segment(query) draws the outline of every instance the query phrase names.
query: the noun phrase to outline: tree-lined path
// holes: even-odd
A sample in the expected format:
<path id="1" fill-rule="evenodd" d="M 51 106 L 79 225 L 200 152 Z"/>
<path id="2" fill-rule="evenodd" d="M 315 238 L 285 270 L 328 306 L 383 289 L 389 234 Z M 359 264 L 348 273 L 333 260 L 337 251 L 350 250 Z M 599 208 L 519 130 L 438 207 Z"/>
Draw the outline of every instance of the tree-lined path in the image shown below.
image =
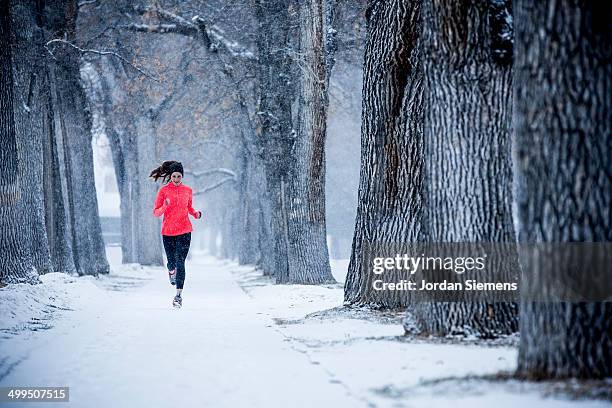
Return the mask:
<path id="1" fill-rule="evenodd" d="M 29 339 L 31 350 L 24 353 L 23 360 L 5 377 L 0 380 L 0 385 L 23 385 L 70 386 L 70 402 L 66 406 L 93 407 L 178 406 L 182 407 L 237 406 L 263 407 L 280 406 L 303 407 L 324 406 L 362 406 L 363 402 L 350 395 L 342 384 L 332 381 L 322 367 L 310 363 L 305 355 L 294 350 L 279 332 L 270 327 L 272 321 L 255 307 L 251 298 L 238 286 L 229 272 L 207 257 L 208 262 L 199 259 L 187 264 L 188 280 L 184 294 L 184 307 L 178 310 L 171 307 L 173 291 L 163 271 L 156 268 L 143 285 L 121 290 L 106 290 L 100 299 L 85 299 L 76 303 L 83 307 L 66 313 L 51 330 L 40 332 L 36 339 Z M 103 278 L 101 283 L 109 289 L 116 289 L 112 279 Z"/>
<path id="2" fill-rule="evenodd" d="M 0 8 L 0 386 L 71 386 L 73 406 L 321 406 L 509 406 L 560 405 L 541 396 L 550 395 L 571 406 L 612 400 L 612 282 L 609 271 L 612 251 L 612 63 L 612 10 L 595 2 L 508 0 L 248 0 L 79 0 L 2 0 Z M 172 309 L 167 272 L 176 269 L 176 304 L 180 306 L 184 257 L 189 247 L 194 260 L 188 265 L 183 310 Z M 406 283 L 436 285 L 438 290 L 409 289 Z M 412 270 L 400 267 L 398 259 L 412 259 Z M 487 261 L 472 269 L 474 258 Z"/>

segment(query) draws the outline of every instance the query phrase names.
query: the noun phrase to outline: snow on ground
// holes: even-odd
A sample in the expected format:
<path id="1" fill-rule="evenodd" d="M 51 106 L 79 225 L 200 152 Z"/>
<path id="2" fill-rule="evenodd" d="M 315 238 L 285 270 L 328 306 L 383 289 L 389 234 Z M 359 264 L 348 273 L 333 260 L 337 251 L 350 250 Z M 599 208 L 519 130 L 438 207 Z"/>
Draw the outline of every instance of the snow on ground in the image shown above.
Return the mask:
<path id="1" fill-rule="evenodd" d="M 195 253 L 188 265 L 183 309 L 177 310 L 170 307 L 173 292 L 163 268 L 121 265 L 119 248 L 107 248 L 113 272 L 108 277 L 77 277 L 54 273 L 42 277 L 43 284 L 37 286 L 13 285 L 0 289 L 0 386 L 70 386 L 70 403 L 51 405 L 77 407 L 278 407 L 402 407 L 493 406 L 594 407 L 607 406 L 603 400 L 570 400 L 561 384 L 537 385 L 496 378 L 498 373 L 514 370 L 517 350 L 513 347 L 404 338 L 398 315 L 374 315 L 366 311 L 343 309 L 342 284 L 322 286 L 276 285 L 253 269 Z M 343 282 L 348 261 L 332 262 L 335 279 Z"/>
<path id="2" fill-rule="evenodd" d="M 48 328 L 53 315 L 56 310 L 68 310 L 68 285 L 74 284 L 76 279 L 61 273 L 51 273 L 41 277 L 43 284 L 39 285 L 19 284 L 14 285 L 9 288 L 0 289 L 0 338 L 5 339 L 31 331 L 35 331 Z M 87 286 L 90 282 L 85 279 L 81 281 Z"/>
<path id="3" fill-rule="evenodd" d="M 332 274 L 337 281 L 341 283 L 345 282 L 347 271 L 348 271 L 349 259 L 331 259 L 330 263 L 332 271 Z"/>
<path id="4" fill-rule="evenodd" d="M 282 333 L 295 350 L 307 355 L 310 362 L 321 366 L 333 380 L 344 385 L 354 395 L 371 406 L 388 407 L 516 407 L 522 405 L 532 407 L 598 407 L 611 405 L 601 400 L 572 400 L 568 398 L 573 388 L 557 383 L 533 384 L 507 379 L 516 368 L 517 351 L 515 347 L 469 341 L 464 344 L 451 344 L 405 337 L 400 322 L 402 315 L 378 315 L 358 309 L 342 309 L 343 293 L 342 284 L 322 286 L 294 285 L 273 285 L 272 280 L 249 268 L 232 266 L 232 273 L 247 293 L 254 298 L 260 309 L 275 322 L 275 329 Z M 339 282 L 345 281 L 348 260 L 332 261 L 332 273 Z M 516 339 L 510 339 L 504 343 L 516 343 Z"/>

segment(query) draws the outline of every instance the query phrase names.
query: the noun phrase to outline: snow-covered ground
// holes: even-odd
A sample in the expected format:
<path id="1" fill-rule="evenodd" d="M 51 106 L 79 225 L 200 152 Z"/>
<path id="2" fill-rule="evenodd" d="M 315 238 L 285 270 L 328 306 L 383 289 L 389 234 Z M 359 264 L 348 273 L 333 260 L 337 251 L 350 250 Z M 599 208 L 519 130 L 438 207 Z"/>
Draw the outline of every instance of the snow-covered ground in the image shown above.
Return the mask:
<path id="1" fill-rule="evenodd" d="M 516 351 L 514 347 L 469 342 L 462 344 L 405 338 L 397 315 L 378 316 L 366 311 L 342 309 L 342 284 L 324 286 L 274 285 L 254 269 L 196 254 L 188 264 L 183 309 L 171 308 L 173 291 L 162 268 L 120 265 L 116 247 L 108 249 L 113 272 L 108 276 L 79 278 L 56 273 L 43 276 L 41 286 L 13 285 L 0 289 L 0 386 L 70 386 L 70 402 L 50 405 L 77 407 L 389 407 L 538 407 L 609 407 L 605 400 L 569 398 L 577 384 L 530 384 L 507 379 L 503 374 L 515 369 Z M 336 261 L 333 265 L 335 278 L 343 281 L 347 261 Z"/>

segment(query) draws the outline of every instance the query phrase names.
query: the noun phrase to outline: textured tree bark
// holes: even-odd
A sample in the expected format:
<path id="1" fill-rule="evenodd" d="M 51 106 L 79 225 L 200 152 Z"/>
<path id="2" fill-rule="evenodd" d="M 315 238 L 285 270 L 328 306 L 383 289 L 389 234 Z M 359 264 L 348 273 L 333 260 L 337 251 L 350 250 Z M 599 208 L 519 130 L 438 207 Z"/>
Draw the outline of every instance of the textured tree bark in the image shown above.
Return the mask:
<path id="1" fill-rule="evenodd" d="M 47 101 L 49 108 L 45 126 L 48 130 L 48 136 L 44 142 L 44 172 L 45 216 L 49 248 L 53 264 L 54 271 L 61 271 L 71 273 L 76 272 L 73 255 L 71 231 L 66 200 L 67 185 L 66 180 L 66 170 L 63 159 L 63 148 L 61 138 L 61 133 L 57 129 L 61 127 L 59 120 L 59 115 L 53 113 L 53 107 L 58 105 L 54 98 L 56 94 L 55 83 L 52 73 L 49 69 L 47 79 L 50 86 L 50 92 Z"/>
<path id="2" fill-rule="evenodd" d="M 258 202 L 256 198 L 257 192 L 255 184 L 257 177 L 253 174 L 256 170 L 252 163 L 251 159 L 247 158 L 245 153 L 242 158 L 242 167 L 240 180 L 239 193 L 240 198 L 239 204 L 240 206 L 238 218 L 238 224 L 235 232 L 239 240 L 237 244 L 238 260 L 241 265 L 248 264 L 256 265 L 260 262 L 259 239 L 259 234 L 260 228 L 258 224 L 260 220 L 258 214 L 261 210 L 256 207 Z"/>
<path id="3" fill-rule="evenodd" d="M 122 263 L 138 263 L 137 238 L 137 228 L 134 216 L 136 209 L 136 198 L 138 194 L 138 186 L 135 169 L 138 158 L 136 147 L 136 132 L 134 123 L 128 123 L 126 127 L 121 125 L 125 122 L 123 117 L 114 120 L 113 109 L 113 88 L 119 86 L 116 82 L 117 71 L 113 65 L 109 64 L 108 70 L 100 69 L 101 84 L 103 96 L 103 109 L 107 132 L 111 147 L 111 151 L 120 198 L 122 249 Z M 150 208 L 147 214 L 151 214 Z"/>
<path id="4" fill-rule="evenodd" d="M 258 152 L 264 162 L 266 174 L 266 188 L 269 204 L 269 215 L 272 243 L 268 243 L 271 256 L 263 265 L 265 271 L 278 278 L 288 276 L 288 266 L 289 247 L 287 224 L 287 206 L 285 194 L 293 139 L 291 115 L 291 102 L 295 94 L 291 69 L 293 65 L 287 51 L 289 49 L 291 29 L 288 2 L 284 0 L 256 0 L 255 5 L 256 16 L 259 22 L 259 30 L 257 40 L 259 64 L 258 71 L 259 104 L 257 108 L 258 122 L 256 131 Z"/>
<path id="5" fill-rule="evenodd" d="M 242 265 L 248 264 L 261 266 L 265 243 L 271 241 L 270 237 L 260 235 L 262 228 L 261 224 L 263 208 L 261 208 L 260 201 L 267 198 L 264 191 L 265 181 L 265 170 L 262 161 L 256 151 L 256 137 L 254 125 L 248 109 L 247 98 L 240 88 L 237 92 L 236 104 L 240 113 L 237 122 L 240 129 L 238 161 L 239 172 L 238 179 L 238 204 L 239 208 L 234 225 L 233 239 L 237 241 L 236 246 L 238 262 Z"/>
<path id="6" fill-rule="evenodd" d="M 372 277 L 362 266 L 364 251 L 367 245 L 418 242 L 421 238 L 423 143 L 422 127 L 423 117 L 423 84 L 419 38 L 421 1 L 394 0 L 385 2 L 370 1 L 366 13 L 367 29 L 364 62 L 364 73 L 361 156 L 361 169 L 355 232 L 345 289 L 345 302 L 355 305 L 367 305 L 372 307 L 397 308 L 408 306 L 408 298 L 397 291 L 375 291 L 372 287 Z M 388 281 L 399 280 L 399 275 L 389 275 Z"/>
<path id="7" fill-rule="evenodd" d="M 263 192 L 259 199 L 259 205 L 261 209 L 260 217 L 261 217 L 260 229 L 259 233 L 261 238 L 261 250 L 262 256 L 260 266 L 264 276 L 273 276 L 275 269 L 276 261 L 275 244 L 276 240 L 273 235 L 274 233 L 272 226 L 272 212 L 273 204 L 270 196 L 267 190 L 267 181 L 264 176 L 262 183 L 262 188 Z"/>
<path id="8" fill-rule="evenodd" d="M 36 220 L 26 219 L 23 209 L 24 205 L 22 172 L 23 166 L 18 144 L 23 135 L 18 135 L 15 122 L 15 109 L 20 109 L 20 105 L 14 106 L 19 100 L 19 89 L 15 89 L 13 65 L 20 58 L 14 58 L 12 54 L 13 49 L 19 52 L 20 48 L 13 45 L 18 39 L 15 30 L 25 33 L 32 33 L 33 27 L 22 27 L 23 21 L 19 19 L 14 20 L 17 25 L 14 28 L 11 13 L 12 11 L 8 1 L 1 1 L 0 6 L 0 133 L 2 143 L 0 145 L 0 170 L 4 176 L 0 180 L 0 251 L 1 255 L 0 276 L 0 286 L 11 283 L 35 283 L 39 281 L 37 271 L 34 266 L 32 256 L 24 242 L 27 238 L 26 231 Z M 28 25 L 34 24 L 32 19 L 24 23 Z"/>
<path id="9" fill-rule="evenodd" d="M 120 133 L 116 128 L 114 134 L 119 136 L 119 145 L 111 146 L 121 151 L 117 155 L 121 155 L 124 170 L 122 182 L 119 184 L 122 231 L 122 263 L 138 263 L 138 254 L 136 214 L 138 210 L 137 199 L 139 192 L 139 182 L 134 177 L 137 173 L 135 168 L 137 164 L 137 160 L 136 139 L 135 130 L 129 126 Z M 116 165 L 115 168 L 121 167 Z"/>
<path id="10" fill-rule="evenodd" d="M 115 129 L 109 115 L 105 115 L 105 120 L 107 121 L 106 132 L 110 142 L 111 148 L 111 152 L 120 199 L 121 233 L 122 263 L 132 263 L 137 262 L 137 259 L 132 237 L 132 208 L 131 193 L 130 189 L 131 185 L 128 179 L 127 172 L 128 167 L 127 154 L 122 142 L 122 137 L 119 132 Z"/>
<path id="11" fill-rule="evenodd" d="M 423 225 L 427 242 L 435 243 L 481 243 L 500 242 L 511 243 L 515 240 L 511 208 L 511 187 L 512 177 L 510 155 L 512 98 L 511 89 L 511 50 L 493 40 L 502 34 L 497 30 L 506 30 L 511 36 L 511 25 L 494 26 L 493 10 L 486 3 L 468 0 L 434 0 L 423 2 L 423 54 L 425 116 L 424 121 L 424 182 Z M 491 303 L 473 301 L 469 292 L 465 292 L 465 302 L 436 302 L 415 304 L 411 309 L 418 327 L 425 334 L 474 334 L 484 336 L 512 333 L 518 329 L 517 316 L 518 312 L 516 303 Z M 500 261 L 478 274 L 478 281 L 497 280 L 509 282 L 518 277 L 518 263 L 515 254 L 507 258 L 500 256 L 492 258 Z M 510 7 L 506 3 L 506 12 L 509 17 Z"/>
<path id="12" fill-rule="evenodd" d="M 59 130 L 63 137 L 64 164 L 67 168 L 66 175 L 67 179 L 68 205 L 71 222 L 72 245 L 75 267 L 79 274 L 86 275 L 110 272 L 106 258 L 99 217 L 93 170 L 93 155 L 91 143 L 91 122 L 86 98 L 81 83 L 79 67 L 80 55 L 69 46 L 63 45 L 54 48 L 55 62 L 52 66 L 57 105 L 54 110 L 61 116 Z M 55 36 L 64 38 L 72 42 L 75 38 L 76 16 L 78 8 L 75 0 L 67 2 L 49 2 L 45 15 L 47 29 Z"/>
<path id="13" fill-rule="evenodd" d="M 287 274 L 277 275 L 277 282 L 284 283 L 317 284 L 335 282 L 331 272 L 326 237 L 325 212 L 325 145 L 328 99 L 328 77 L 326 63 L 323 0 L 309 0 L 301 2 L 299 13 L 300 28 L 299 43 L 299 60 L 300 78 L 298 90 L 298 107 L 295 140 L 292 148 L 287 187 L 287 194 L 288 264 Z"/>
<path id="14" fill-rule="evenodd" d="M 547 1 L 535 2 L 515 0 L 516 41 L 515 58 L 515 122 L 516 138 L 513 148 L 516 175 L 515 188 L 518 239 L 522 243 L 549 242 L 612 242 L 611 209 L 611 185 L 612 79 L 612 35 L 609 29 L 610 9 L 603 3 L 593 2 Z M 575 377 L 584 378 L 603 378 L 612 376 L 611 354 L 612 307 L 610 303 L 584 303 L 522 302 L 520 321 L 521 342 L 519 346 L 518 375 L 534 379 Z M 546 275 L 537 259 L 520 257 L 524 275 L 538 277 L 527 290 L 548 292 L 553 277 L 563 275 L 567 266 L 550 257 L 546 259 L 555 275 Z M 601 279 L 609 281 L 609 274 L 594 276 L 590 270 L 588 278 L 594 283 Z M 553 279 L 558 284 L 567 284 L 566 289 L 571 290 L 572 280 Z"/>
<path id="15" fill-rule="evenodd" d="M 47 104 L 49 92 L 49 85 L 47 81 L 47 69 L 43 45 L 44 39 L 40 17 L 42 11 L 40 4 L 18 1 L 11 3 L 11 15 L 13 26 L 13 103 L 17 149 L 20 166 L 20 181 L 22 185 L 21 210 L 24 214 L 25 220 L 21 236 L 21 243 L 30 254 L 34 266 L 39 273 L 52 272 L 52 265 L 45 225 L 45 215 L 43 185 L 43 141 L 48 137 L 45 119 L 49 113 Z"/>
<path id="16" fill-rule="evenodd" d="M 240 159 L 241 163 L 239 193 L 239 210 L 237 230 L 234 235 L 238 237 L 238 260 L 241 265 L 247 264 L 260 265 L 262 256 L 261 241 L 269 238 L 260 235 L 262 218 L 260 214 L 263 210 L 259 204 L 261 198 L 265 199 L 262 186 L 265 182 L 263 165 L 255 153 L 252 139 L 253 133 L 250 129 L 243 129 L 241 133 L 241 148 Z M 244 118 L 245 123 L 249 123 L 248 113 Z"/>

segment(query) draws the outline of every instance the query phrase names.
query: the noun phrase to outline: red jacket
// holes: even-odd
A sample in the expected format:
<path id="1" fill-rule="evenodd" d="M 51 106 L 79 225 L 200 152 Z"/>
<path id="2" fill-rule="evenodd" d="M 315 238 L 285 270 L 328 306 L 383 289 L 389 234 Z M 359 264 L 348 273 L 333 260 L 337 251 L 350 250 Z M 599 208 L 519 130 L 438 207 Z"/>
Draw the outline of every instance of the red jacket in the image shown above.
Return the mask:
<path id="1" fill-rule="evenodd" d="M 162 226 L 162 235 L 175 236 L 191 232 L 193 228 L 188 216 L 189 213 L 195 218 L 201 217 L 201 212 L 195 211 L 192 206 L 192 189 L 182 183 L 176 187 L 171 181 L 161 188 L 158 192 L 153 212 L 155 218 L 164 215 Z M 170 201 L 169 205 L 164 204 L 167 197 Z"/>

